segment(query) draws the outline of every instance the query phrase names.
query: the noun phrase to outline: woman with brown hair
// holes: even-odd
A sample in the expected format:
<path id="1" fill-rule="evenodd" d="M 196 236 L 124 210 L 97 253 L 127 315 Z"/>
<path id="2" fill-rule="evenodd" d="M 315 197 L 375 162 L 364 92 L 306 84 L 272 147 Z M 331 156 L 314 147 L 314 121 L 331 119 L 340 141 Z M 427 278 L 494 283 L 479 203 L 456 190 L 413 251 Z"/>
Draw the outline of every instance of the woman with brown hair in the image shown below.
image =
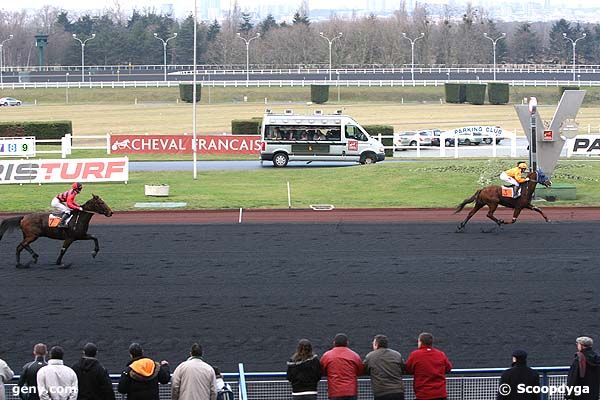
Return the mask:
<path id="1" fill-rule="evenodd" d="M 317 386 L 321 378 L 321 369 L 319 360 L 317 355 L 313 353 L 311 342 L 307 339 L 301 339 L 298 343 L 297 349 L 290 359 L 287 363 L 287 380 L 292 384 L 292 395 L 294 400 L 317 400 Z"/>

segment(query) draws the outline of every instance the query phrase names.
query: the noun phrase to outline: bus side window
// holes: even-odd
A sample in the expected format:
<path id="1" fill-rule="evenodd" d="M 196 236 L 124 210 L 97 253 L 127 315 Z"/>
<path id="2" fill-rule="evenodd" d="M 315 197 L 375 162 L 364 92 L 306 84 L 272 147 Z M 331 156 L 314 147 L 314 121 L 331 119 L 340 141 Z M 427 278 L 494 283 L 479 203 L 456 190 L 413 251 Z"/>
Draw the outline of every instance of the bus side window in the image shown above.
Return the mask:
<path id="1" fill-rule="evenodd" d="M 327 134 L 327 140 L 337 141 L 341 140 L 341 131 L 338 129 L 331 129 L 333 130 L 329 130 Z"/>

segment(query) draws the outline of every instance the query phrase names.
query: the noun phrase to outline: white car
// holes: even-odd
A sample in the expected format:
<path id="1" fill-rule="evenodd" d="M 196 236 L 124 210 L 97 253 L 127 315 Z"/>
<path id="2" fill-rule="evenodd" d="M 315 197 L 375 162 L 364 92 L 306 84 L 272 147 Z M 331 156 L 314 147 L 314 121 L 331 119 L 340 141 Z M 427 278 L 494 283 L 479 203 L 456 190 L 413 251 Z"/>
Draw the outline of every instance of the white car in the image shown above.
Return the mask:
<path id="1" fill-rule="evenodd" d="M 421 146 L 431 146 L 432 142 L 432 138 L 433 134 L 429 131 L 422 131 L 418 132 L 411 131 L 405 132 L 397 136 L 396 145 L 402 147 L 410 146 L 411 147 L 416 147 L 418 143 Z"/>
<path id="2" fill-rule="evenodd" d="M 21 101 L 11 97 L 2 97 L 4 98 L 0 98 L 0 106 L 19 106 L 23 103 Z"/>

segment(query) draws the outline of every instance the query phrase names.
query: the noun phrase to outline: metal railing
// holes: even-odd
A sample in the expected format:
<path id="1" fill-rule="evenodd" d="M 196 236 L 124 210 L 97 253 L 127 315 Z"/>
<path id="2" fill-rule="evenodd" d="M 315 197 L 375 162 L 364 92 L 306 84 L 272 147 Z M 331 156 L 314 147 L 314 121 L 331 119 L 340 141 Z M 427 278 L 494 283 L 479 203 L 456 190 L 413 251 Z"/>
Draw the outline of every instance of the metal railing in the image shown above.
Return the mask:
<path id="1" fill-rule="evenodd" d="M 291 392 L 291 387 L 284 372 L 270 372 L 260 373 L 244 372 L 244 365 L 240 363 L 238 373 L 224 373 L 224 380 L 231 385 L 236 400 L 271 400 L 292 399 Z M 501 373 L 506 369 L 500 368 L 486 368 L 484 369 L 453 369 L 447 378 L 448 400 L 495 400 Z M 552 386 L 557 387 L 566 383 L 566 373 L 569 367 L 540 367 L 535 369 L 540 375 L 540 385 L 545 386 Z M 369 377 L 359 378 L 358 400 L 369 400 L 373 398 Z M 16 389 L 17 375 L 12 382 L 6 385 L 6 400 L 19 400 Z M 404 380 L 405 386 L 405 400 L 414 400 L 414 393 L 411 378 L 407 376 Z M 171 385 L 159 385 L 160 400 L 171 400 Z M 327 400 L 327 380 L 322 380 L 318 387 L 318 400 Z M 116 390 L 116 384 L 120 375 L 111 375 L 117 400 L 125 400 L 126 396 L 119 394 Z M 562 400 L 565 396 L 557 393 L 552 396 L 542 394 L 542 400 Z"/>

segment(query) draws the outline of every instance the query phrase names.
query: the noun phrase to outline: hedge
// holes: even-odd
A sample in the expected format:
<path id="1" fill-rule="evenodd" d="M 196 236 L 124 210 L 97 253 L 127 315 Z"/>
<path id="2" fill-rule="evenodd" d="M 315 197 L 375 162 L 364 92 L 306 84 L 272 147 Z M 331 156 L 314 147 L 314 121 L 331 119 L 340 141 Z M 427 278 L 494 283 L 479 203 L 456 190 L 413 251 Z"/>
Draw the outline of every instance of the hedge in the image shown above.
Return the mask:
<path id="1" fill-rule="evenodd" d="M 0 122 L 0 137 L 11 137 L 34 136 L 38 139 L 59 139 L 68 134 L 73 134 L 72 121 L 33 121 L 11 122 Z"/>
<path id="2" fill-rule="evenodd" d="M 498 105 L 503 104 L 507 104 L 509 101 L 509 83 L 503 83 L 489 82 L 488 85 L 488 99 L 490 104 Z"/>
<path id="3" fill-rule="evenodd" d="M 323 104 L 327 102 L 329 97 L 329 85 L 311 85 L 311 101 L 316 104 Z"/>
<path id="4" fill-rule="evenodd" d="M 466 84 L 466 101 L 470 103 L 476 105 L 483 105 L 485 102 L 486 84 Z"/>
<path id="5" fill-rule="evenodd" d="M 376 138 L 379 133 L 383 136 L 390 136 L 388 137 L 384 137 L 380 140 L 385 147 L 390 146 L 390 148 L 386 148 L 385 151 L 386 156 L 391 157 L 393 156 L 393 148 L 391 148 L 393 145 L 393 136 L 394 130 L 393 126 L 389 125 L 363 125 L 362 127 L 366 130 L 369 135 Z"/>
<path id="6" fill-rule="evenodd" d="M 260 134 L 260 130 L 262 122 L 262 117 L 255 117 L 251 119 L 237 119 L 231 121 L 231 131 L 233 135 L 255 135 Z"/>
<path id="7" fill-rule="evenodd" d="M 193 84 L 179 84 L 180 99 L 185 102 L 189 103 L 193 103 Z M 199 82 L 196 85 L 196 102 L 200 102 L 201 98 L 201 92 L 202 86 Z"/>
<path id="8" fill-rule="evenodd" d="M 565 90 L 578 90 L 581 88 L 578 86 L 559 86 L 559 99 L 563 97 L 562 96 Z"/>
<path id="9" fill-rule="evenodd" d="M 456 103 L 454 104 L 464 103 L 466 100 L 466 84 L 452 83 L 445 83 L 445 91 L 446 103 Z"/>

